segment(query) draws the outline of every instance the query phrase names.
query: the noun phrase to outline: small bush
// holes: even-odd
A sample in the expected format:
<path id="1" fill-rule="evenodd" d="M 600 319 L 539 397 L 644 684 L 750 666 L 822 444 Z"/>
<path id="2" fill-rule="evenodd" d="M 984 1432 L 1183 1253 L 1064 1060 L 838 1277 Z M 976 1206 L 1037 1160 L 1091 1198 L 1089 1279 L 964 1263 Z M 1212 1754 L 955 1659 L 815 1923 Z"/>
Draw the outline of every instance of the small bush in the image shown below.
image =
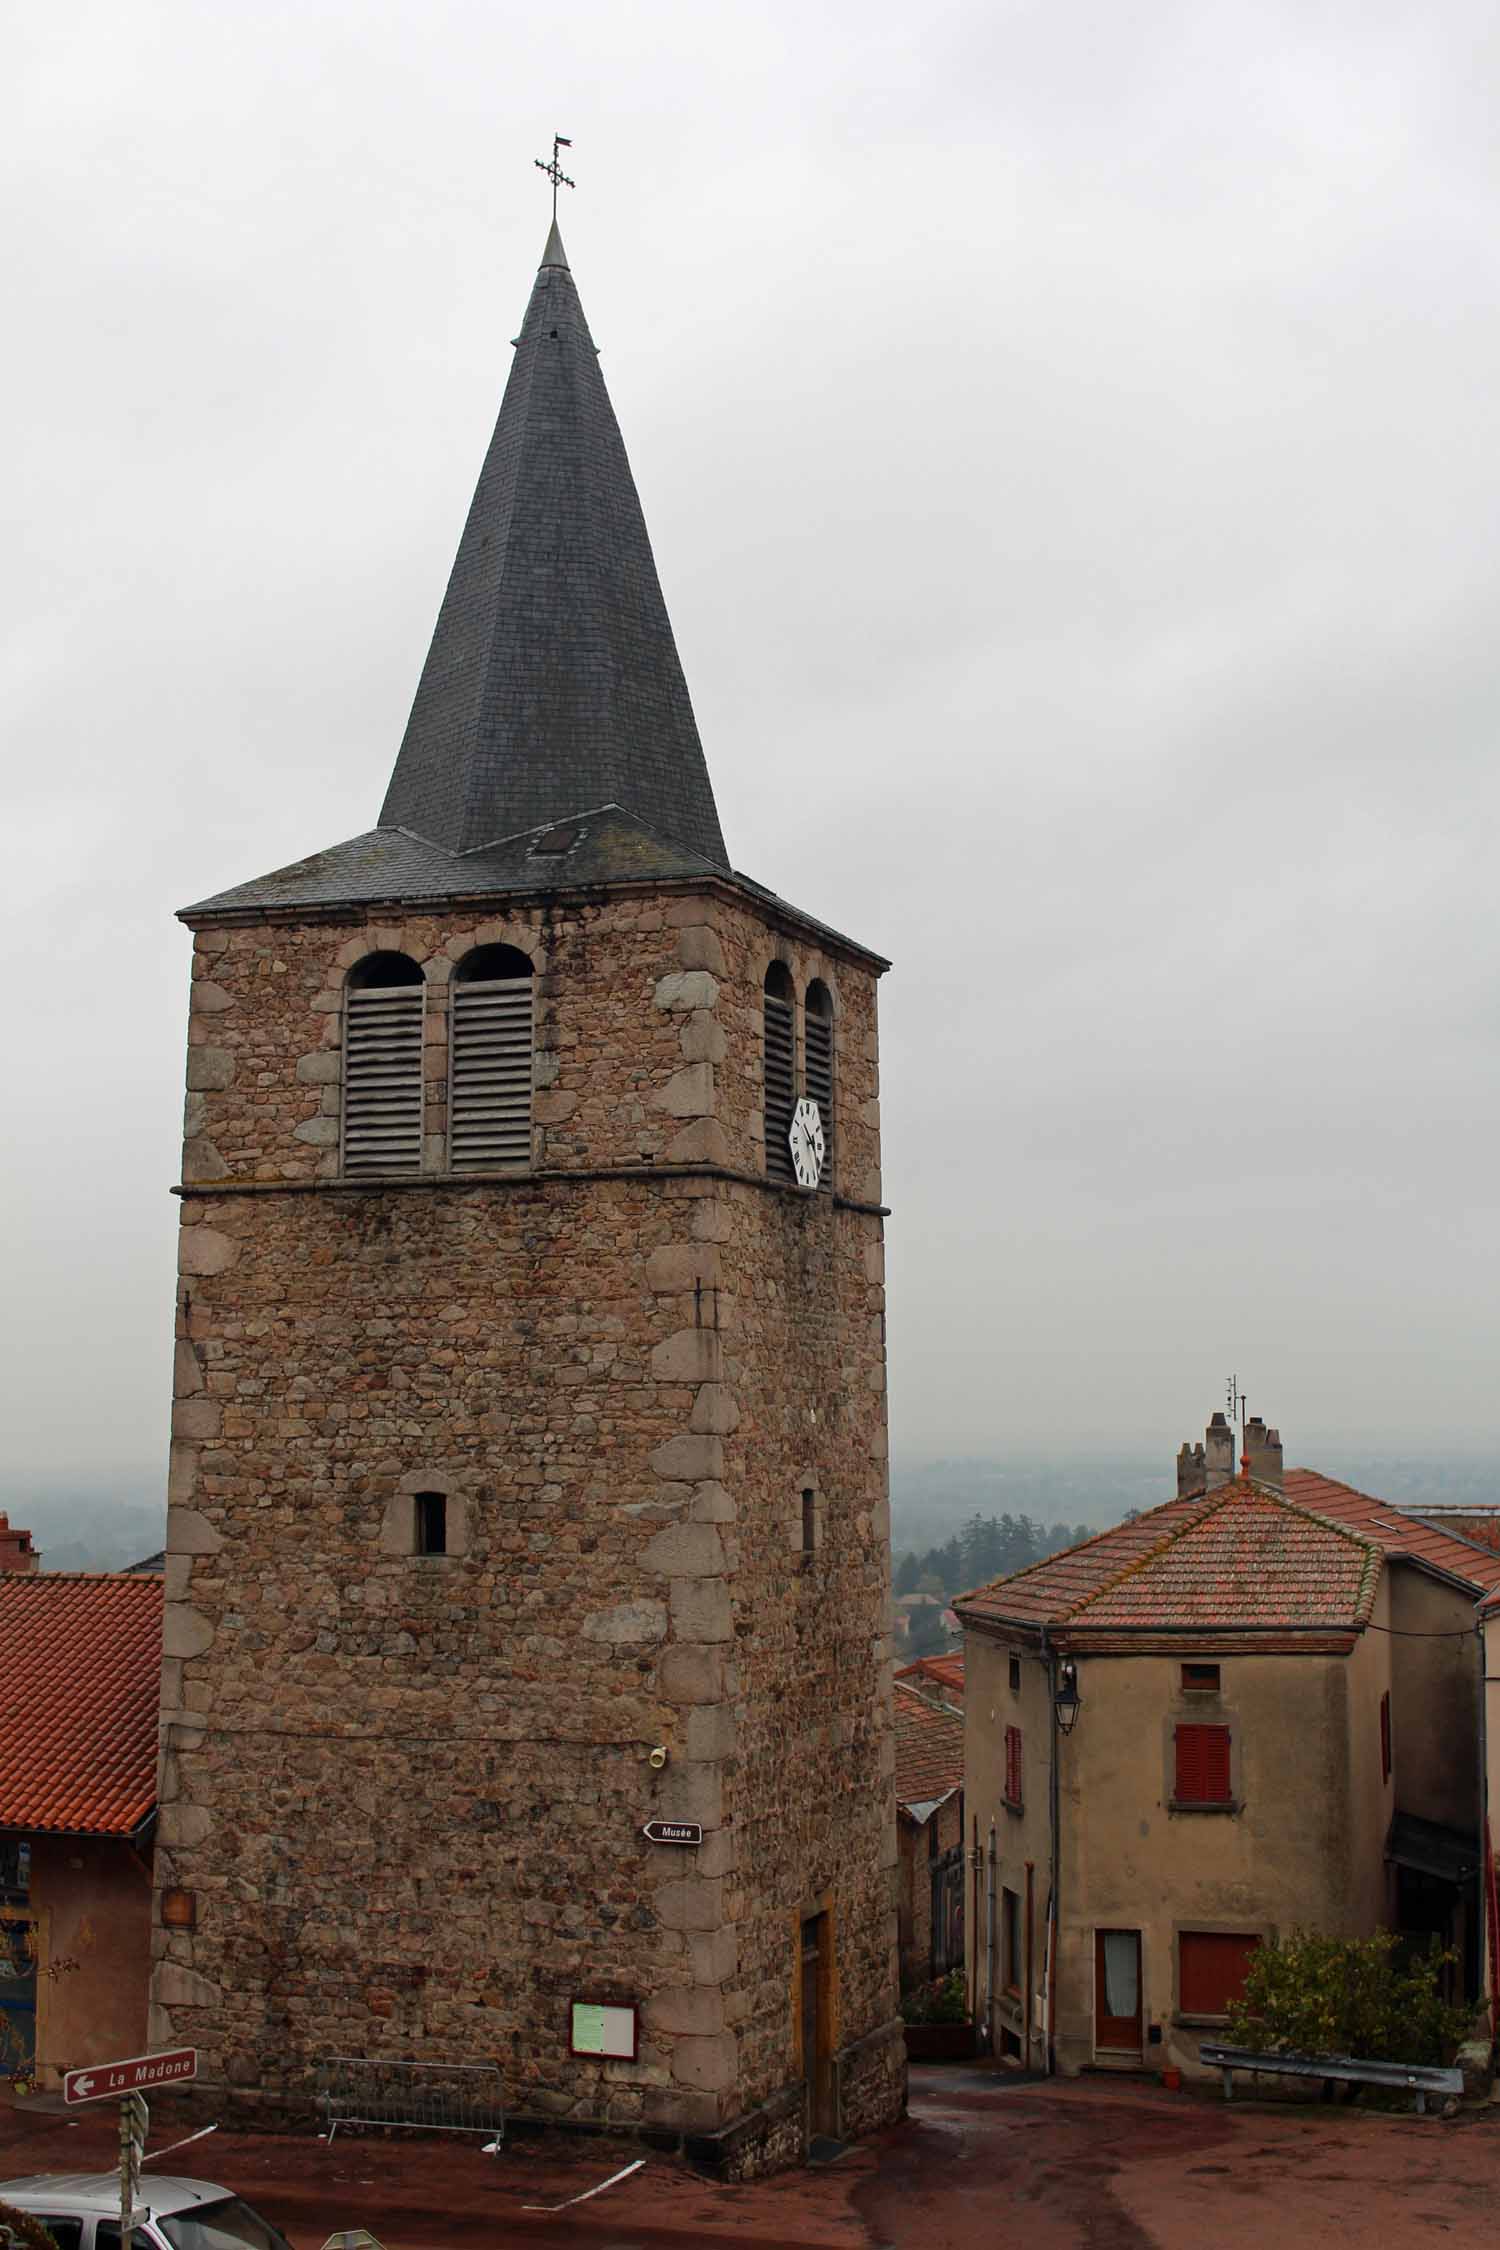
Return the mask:
<path id="1" fill-rule="evenodd" d="M 964 1974 L 963 1970 L 955 1970 L 937 1983 L 918 1988 L 905 1996 L 902 2002 L 902 2016 L 910 2024 L 961 2024 L 969 2020 Z"/>
<path id="2" fill-rule="evenodd" d="M 1243 1998 L 1229 2010 L 1229 2041 L 1255 2051 L 1347 2056 L 1358 2059 L 1446 2065 L 1467 2033 L 1467 2011 L 1444 2000 L 1440 1980 L 1456 1958 L 1433 1941 L 1422 1951 L 1387 1931 L 1362 1939 L 1344 1939 L 1296 1929 L 1285 1940 L 1261 1945 L 1250 1959 Z"/>
<path id="3" fill-rule="evenodd" d="M 55 2238 L 40 2220 L 0 2201 L 0 2243 L 8 2246 L 24 2246 L 24 2250 L 57 2250 Z"/>

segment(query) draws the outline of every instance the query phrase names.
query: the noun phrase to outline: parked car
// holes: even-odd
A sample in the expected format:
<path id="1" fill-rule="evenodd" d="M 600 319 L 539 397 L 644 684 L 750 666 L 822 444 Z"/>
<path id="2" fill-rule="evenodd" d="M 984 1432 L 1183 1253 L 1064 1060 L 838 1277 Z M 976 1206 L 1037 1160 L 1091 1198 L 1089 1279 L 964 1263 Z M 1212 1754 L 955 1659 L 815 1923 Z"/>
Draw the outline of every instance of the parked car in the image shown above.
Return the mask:
<path id="1" fill-rule="evenodd" d="M 137 2203 L 138 2222 L 132 2237 L 139 2250 L 291 2250 L 282 2233 L 230 2190 L 198 2179 L 142 2174 Z M 40 2219 L 61 2250 L 121 2250 L 119 2173 L 35 2175 L 0 2183 L 0 2202 Z"/>

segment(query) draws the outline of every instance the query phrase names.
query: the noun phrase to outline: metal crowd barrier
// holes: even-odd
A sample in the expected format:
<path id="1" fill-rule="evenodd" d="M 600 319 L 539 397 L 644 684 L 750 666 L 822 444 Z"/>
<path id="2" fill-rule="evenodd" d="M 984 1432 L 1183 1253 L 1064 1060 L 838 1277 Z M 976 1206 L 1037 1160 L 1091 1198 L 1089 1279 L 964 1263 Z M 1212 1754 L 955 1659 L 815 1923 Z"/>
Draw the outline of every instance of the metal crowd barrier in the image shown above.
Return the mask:
<path id="1" fill-rule="evenodd" d="M 333 2056 L 319 2063 L 316 2105 L 327 2117 L 330 2144 L 341 2127 L 373 2127 L 422 2131 L 480 2133 L 500 2142 L 504 2133 L 503 2085 L 498 2067 L 491 2065 L 454 2065 L 378 2058 Z"/>

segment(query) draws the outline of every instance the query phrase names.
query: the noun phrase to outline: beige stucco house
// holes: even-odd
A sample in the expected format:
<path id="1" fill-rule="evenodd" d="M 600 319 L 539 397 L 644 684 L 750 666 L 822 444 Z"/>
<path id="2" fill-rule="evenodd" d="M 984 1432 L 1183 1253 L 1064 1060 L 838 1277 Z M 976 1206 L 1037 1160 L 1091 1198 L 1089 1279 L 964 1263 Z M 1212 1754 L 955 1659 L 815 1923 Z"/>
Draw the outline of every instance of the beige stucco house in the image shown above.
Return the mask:
<path id="1" fill-rule="evenodd" d="M 995 2054 L 1057 2070 L 1170 2066 L 1197 2073 L 1201 2041 L 1219 2037 L 1255 1946 L 1297 1925 L 1359 1935 L 1383 1926 L 1435 1931 L 1458 1949 L 1468 1990 L 1477 1980 L 1478 1676 L 1473 1601 L 1500 1573 L 1499 1558 L 1310 1470 L 1282 1473 L 1278 1438 L 1266 1431 L 1235 1475 L 1231 1433 L 1217 1416 L 1207 1449 L 1183 1449 L 1176 1500 L 958 1600 L 966 1638 L 966 1805 L 986 1856 L 985 1911 L 970 1932 L 971 1981 Z"/>

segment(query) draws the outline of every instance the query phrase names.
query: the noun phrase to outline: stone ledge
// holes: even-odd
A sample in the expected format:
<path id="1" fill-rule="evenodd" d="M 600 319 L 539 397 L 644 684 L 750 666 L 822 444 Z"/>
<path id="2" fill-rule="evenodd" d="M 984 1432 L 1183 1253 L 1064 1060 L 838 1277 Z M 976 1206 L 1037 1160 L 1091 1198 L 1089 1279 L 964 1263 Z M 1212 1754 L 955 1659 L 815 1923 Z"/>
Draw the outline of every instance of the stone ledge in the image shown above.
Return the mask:
<path id="1" fill-rule="evenodd" d="M 288 1181 L 199 1180 L 178 1182 L 169 1192 L 183 1199 L 214 1199 L 262 1195 L 347 1194 L 365 1195 L 419 1190 L 528 1189 L 542 1185 L 661 1179 L 709 1179 L 739 1184 L 816 1208 L 833 1208 L 883 1218 L 890 1216 L 892 1207 L 852 1197 L 793 1188 L 752 1173 L 718 1163 L 694 1160 L 610 1167 L 546 1168 L 524 1171 L 486 1172 L 428 1172 L 363 1180 L 319 1179 Z"/>

